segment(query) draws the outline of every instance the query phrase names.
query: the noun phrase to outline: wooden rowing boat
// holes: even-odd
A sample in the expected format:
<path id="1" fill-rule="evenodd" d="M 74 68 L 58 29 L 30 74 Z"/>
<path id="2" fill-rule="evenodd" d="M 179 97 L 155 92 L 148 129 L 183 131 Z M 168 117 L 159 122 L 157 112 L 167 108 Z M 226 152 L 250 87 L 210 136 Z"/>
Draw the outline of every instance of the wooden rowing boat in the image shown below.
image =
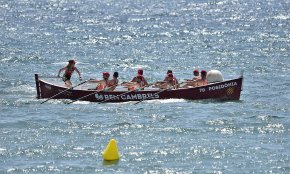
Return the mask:
<path id="1" fill-rule="evenodd" d="M 76 100 L 82 97 L 87 95 L 87 97 L 80 99 L 84 101 L 97 102 L 119 102 L 138 101 L 142 100 L 163 99 L 176 99 L 199 100 L 207 99 L 226 100 L 239 100 L 242 89 L 243 76 L 235 79 L 227 80 L 220 82 L 211 84 L 204 86 L 189 88 L 183 88 L 167 90 L 162 91 L 158 89 L 144 89 L 146 90 L 127 92 L 129 91 L 105 91 L 97 92 L 96 90 L 68 89 L 59 85 L 53 84 L 44 80 L 37 74 L 35 74 L 36 89 L 37 93 L 37 98 L 40 99 L 49 98 L 53 97 L 53 99 L 65 99 Z M 58 95 L 56 94 L 61 93 Z"/>

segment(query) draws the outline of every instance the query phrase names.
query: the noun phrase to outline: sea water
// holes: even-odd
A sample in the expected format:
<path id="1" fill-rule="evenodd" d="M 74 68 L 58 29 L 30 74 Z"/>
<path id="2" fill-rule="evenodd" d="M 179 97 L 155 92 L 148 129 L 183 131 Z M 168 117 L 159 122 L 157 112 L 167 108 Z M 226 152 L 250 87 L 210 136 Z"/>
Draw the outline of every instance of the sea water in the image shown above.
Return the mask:
<path id="1" fill-rule="evenodd" d="M 113 0 L 0 0 L 0 173 L 181 173 L 290 173 L 290 125 L 289 110 L 290 96 L 289 91 L 290 81 L 290 32 L 289 27 L 290 15 L 290 2 L 286 0 L 155 0 Z M 243 90 L 239 101 L 220 102 L 216 101 L 191 101 L 179 99 L 144 101 L 135 106 L 133 102 L 113 104 L 99 104 L 87 102 L 78 102 L 68 105 L 66 100 L 50 100 L 43 104 L 36 97 L 34 74 L 38 73 L 44 76 L 56 76 L 59 69 L 66 65 L 68 60 L 73 58 L 78 62 L 76 66 L 81 72 L 84 80 L 92 78 L 101 79 L 103 71 L 113 72 L 118 70 L 120 82 L 129 81 L 135 76 L 138 68 L 144 68 L 144 75 L 150 83 L 162 80 L 167 70 L 171 69 L 179 81 L 190 78 L 194 69 L 205 70 L 218 69 L 227 80 L 239 77 L 244 69 L 244 81 Z M 120 156 L 120 160 L 114 163 L 105 163 L 102 158 L 102 153 L 110 139 L 117 139 Z M 71 78 L 75 85 L 79 83 L 76 72 Z M 46 79 L 57 84 L 62 83 L 60 79 Z"/>

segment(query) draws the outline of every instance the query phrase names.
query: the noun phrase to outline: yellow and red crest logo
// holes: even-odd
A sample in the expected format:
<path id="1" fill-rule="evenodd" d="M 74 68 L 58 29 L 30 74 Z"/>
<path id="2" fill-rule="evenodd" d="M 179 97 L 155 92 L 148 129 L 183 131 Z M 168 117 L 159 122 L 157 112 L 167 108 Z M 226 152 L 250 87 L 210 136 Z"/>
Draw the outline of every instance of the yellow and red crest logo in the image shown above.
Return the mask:
<path id="1" fill-rule="evenodd" d="M 226 90 L 227 94 L 228 95 L 232 95 L 234 92 L 234 87 L 230 87 Z"/>

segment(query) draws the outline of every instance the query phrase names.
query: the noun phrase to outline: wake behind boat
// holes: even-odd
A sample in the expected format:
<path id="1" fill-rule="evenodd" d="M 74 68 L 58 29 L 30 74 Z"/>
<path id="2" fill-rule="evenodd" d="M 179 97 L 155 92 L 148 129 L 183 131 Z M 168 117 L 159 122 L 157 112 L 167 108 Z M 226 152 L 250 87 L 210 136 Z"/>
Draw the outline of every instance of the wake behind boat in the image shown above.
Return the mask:
<path id="1" fill-rule="evenodd" d="M 210 99 L 223 100 L 239 100 L 242 89 L 243 76 L 235 79 L 227 80 L 221 82 L 213 83 L 203 86 L 187 88 L 172 89 L 168 89 L 164 90 L 157 88 L 146 88 L 143 90 L 125 91 L 127 90 L 105 91 L 101 91 L 85 89 L 69 89 L 63 86 L 56 84 L 43 80 L 39 74 L 35 74 L 35 79 L 37 95 L 37 99 L 45 99 L 49 98 L 58 99 L 83 100 L 81 101 L 97 102 L 101 103 L 106 102 L 119 102 L 138 101 L 158 99 L 175 99 L 198 100 Z"/>

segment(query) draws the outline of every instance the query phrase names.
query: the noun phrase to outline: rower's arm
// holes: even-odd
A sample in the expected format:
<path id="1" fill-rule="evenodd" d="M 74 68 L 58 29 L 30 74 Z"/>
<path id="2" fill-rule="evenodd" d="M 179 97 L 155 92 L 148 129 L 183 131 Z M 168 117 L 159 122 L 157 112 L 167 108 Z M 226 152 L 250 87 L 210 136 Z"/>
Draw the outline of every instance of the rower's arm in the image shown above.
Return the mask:
<path id="1" fill-rule="evenodd" d="M 188 84 L 192 84 L 196 82 L 197 81 L 191 80 L 186 80 L 184 83 Z"/>
<path id="2" fill-rule="evenodd" d="M 176 84 L 175 89 L 178 89 L 180 86 L 177 79 L 176 78 L 176 82 L 177 86 Z"/>
<path id="3" fill-rule="evenodd" d="M 101 83 L 102 80 L 98 80 L 90 79 L 89 82 L 92 83 Z"/>
<path id="4" fill-rule="evenodd" d="M 163 85 L 167 83 L 164 81 L 158 81 L 153 84 L 156 88 L 157 87 L 161 88 L 163 86 L 165 86 Z"/>
<path id="5" fill-rule="evenodd" d="M 148 86 L 148 83 L 146 79 L 144 79 L 144 85 L 147 86 Z"/>
<path id="6" fill-rule="evenodd" d="M 165 82 L 167 81 L 158 81 L 153 84 L 156 84 L 167 83 Z"/>
<path id="7" fill-rule="evenodd" d="M 122 86 L 131 87 L 129 86 L 134 86 L 138 83 L 134 82 L 125 82 L 121 83 Z"/>
<path id="8" fill-rule="evenodd" d="M 109 85 L 115 86 L 113 85 L 117 86 L 118 84 L 118 80 L 111 79 L 110 81 L 109 79 L 109 83 L 108 81 Z"/>
<path id="9" fill-rule="evenodd" d="M 76 72 L 78 73 L 79 77 L 81 77 L 81 74 L 79 70 L 75 67 Z"/>
<path id="10" fill-rule="evenodd" d="M 129 82 L 136 82 L 137 80 L 137 78 L 135 77 Z"/>
<path id="11" fill-rule="evenodd" d="M 64 67 L 60 69 L 58 73 L 58 77 L 61 75 L 59 74 L 67 68 L 65 67 Z"/>

